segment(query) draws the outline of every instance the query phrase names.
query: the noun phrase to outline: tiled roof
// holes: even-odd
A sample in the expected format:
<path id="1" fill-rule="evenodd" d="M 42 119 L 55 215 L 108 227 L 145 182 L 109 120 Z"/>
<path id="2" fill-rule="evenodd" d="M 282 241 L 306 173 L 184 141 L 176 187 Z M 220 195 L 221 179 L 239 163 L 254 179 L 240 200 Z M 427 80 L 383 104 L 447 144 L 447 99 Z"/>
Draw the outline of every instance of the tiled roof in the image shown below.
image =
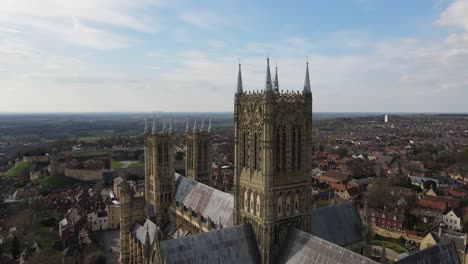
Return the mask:
<path id="1" fill-rule="evenodd" d="M 237 226 L 194 235 L 182 238 L 169 240 L 161 241 L 160 247 L 161 257 L 165 263 L 169 264 L 174 263 L 180 264 L 217 263 L 242 263 L 240 264 L 260 263 L 258 247 L 250 224 L 245 224 Z"/>
<path id="2" fill-rule="evenodd" d="M 347 202 L 345 203 L 332 206 L 319 208 L 313 210 L 311 216 L 311 225 L 309 233 L 343 247 L 359 242 L 364 241 L 362 234 L 362 223 L 358 212 L 351 202 Z"/>
<path id="3" fill-rule="evenodd" d="M 217 225 L 222 225 L 222 227 L 228 227 L 233 226 L 234 200 L 234 196 L 231 194 L 223 192 L 180 175 L 176 175 L 176 188 L 175 201 L 178 202 L 191 209 L 198 214 L 200 214 L 206 219 L 210 219 Z"/>
<path id="4" fill-rule="evenodd" d="M 304 264 L 308 263 L 321 264 L 372 264 L 376 262 L 350 250 L 344 248 L 313 235 L 292 228 L 290 229 L 281 249 L 276 263 L 285 263 Z"/>

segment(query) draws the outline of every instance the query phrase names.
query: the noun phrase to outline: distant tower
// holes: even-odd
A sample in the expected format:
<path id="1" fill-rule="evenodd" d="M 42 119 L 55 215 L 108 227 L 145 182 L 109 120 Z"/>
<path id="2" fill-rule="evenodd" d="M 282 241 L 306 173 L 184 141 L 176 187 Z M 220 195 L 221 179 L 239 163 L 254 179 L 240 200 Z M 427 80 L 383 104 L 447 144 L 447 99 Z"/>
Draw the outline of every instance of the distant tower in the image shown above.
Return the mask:
<path id="1" fill-rule="evenodd" d="M 311 208 L 311 203 L 309 197 L 311 191 L 310 162 L 312 139 L 312 96 L 307 63 L 304 86 L 302 92 L 280 92 L 276 73 L 274 86 L 271 79 L 269 60 L 267 60 L 267 67 L 265 89 L 262 93 L 244 93 L 242 86 L 241 70 L 239 65 L 238 81 L 235 98 L 234 118 L 235 122 L 235 224 L 251 223 L 261 252 L 262 263 L 273 263 L 282 243 L 286 236 L 289 227 L 295 227 L 301 230 L 309 228 L 309 215 Z"/>
<path id="2" fill-rule="evenodd" d="M 195 119 L 194 128 L 192 131 L 186 129 L 186 142 L 187 146 L 186 159 L 186 176 L 196 181 L 209 185 L 213 185 L 211 178 L 212 148 L 211 141 L 212 136 L 211 129 L 211 120 L 208 127 L 208 128 L 204 130 L 204 122 L 203 120 L 199 130 L 196 125 L 196 121 Z M 188 122 L 187 125 L 188 128 Z"/>
<path id="3" fill-rule="evenodd" d="M 129 239 L 130 231 L 130 224 L 131 219 L 130 214 L 131 200 L 131 196 L 126 176 L 124 176 L 120 188 L 121 188 L 120 193 L 120 231 L 119 229 L 120 235 L 120 263 L 128 263 L 130 259 L 129 251 L 130 251 Z"/>
<path id="4" fill-rule="evenodd" d="M 384 117 L 384 122 L 387 123 L 388 123 L 388 115 L 387 113 Z"/>
<path id="5" fill-rule="evenodd" d="M 166 129 L 164 120 L 163 125 L 163 130 L 158 132 L 156 126 L 156 121 L 154 118 L 152 133 L 145 133 L 145 141 L 144 146 L 145 150 L 145 197 L 147 205 L 151 205 L 154 211 L 157 225 L 162 226 L 168 219 L 168 209 L 171 203 L 173 195 L 175 194 L 175 187 L 174 148 L 174 136 L 170 125 L 170 129 Z"/>

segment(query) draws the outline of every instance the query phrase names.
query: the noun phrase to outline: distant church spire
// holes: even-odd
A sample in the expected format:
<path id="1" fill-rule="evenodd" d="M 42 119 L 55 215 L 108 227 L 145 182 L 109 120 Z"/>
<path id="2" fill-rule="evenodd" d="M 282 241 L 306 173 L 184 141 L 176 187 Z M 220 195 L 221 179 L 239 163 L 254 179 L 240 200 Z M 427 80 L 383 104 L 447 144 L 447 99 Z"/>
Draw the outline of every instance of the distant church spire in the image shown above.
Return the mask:
<path id="1" fill-rule="evenodd" d="M 185 131 L 186 130 L 187 133 L 189 130 L 189 119 L 187 119 L 186 127 Z"/>
<path id="2" fill-rule="evenodd" d="M 145 123 L 144 132 L 145 134 L 149 133 L 148 123 L 148 119 L 149 118 L 145 117 Z"/>
<path id="3" fill-rule="evenodd" d="M 152 134 L 156 134 L 157 133 L 156 130 L 156 119 L 154 115 L 153 119 L 152 132 Z"/>
<path id="4" fill-rule="evenodd" d="M 204 127 L 205 120 L 203 118 L 202 123 L 200 129 L 200 131 L 203 131 Z"/>
<path id="5" fill-rule="evenodd" d="M 171 133 L 172 133 L 172 119 L 170 119 L 169 122 L 169 128 L 168 132 Z"/>
<path id="6" fill-rule="evenodd" d="M 274 87 L 276 92 L 279 92 L 279 88 L 278 75 L 278 67 L 275 67 L 275 76 Z"/>
<path id="7" fill-rule="evenodd" d="M 212 132 L 211 120 L 210 118 L 208 128 L 208 132 Z"/>
<path id="8" fill-rule="evenodd" d="M 266 73 L 265 90 L 266 92 L 271 91 L 272 91 L 272 85 L 270 69 L 269 62 L 269 58 L 267 58 L 267 69 Z"/>
<path id="9" fill-rule="evenodd" d="M 243 92 L 242 78 L 241 73 L 241 64 L 239 64 L 238 80 L 237 85 L 237 94 L 242 94 Z"/>
<path id="10" fill-rule="evenodd" d="M 306 67 L 306 74 L 304 84 L 304 92 L 311 93 L 310 80 L 309 75 L 309 71 L 308 62 L 307 60 Z"/>
<path id="11" fill-rule="evenodd" d="M 197 125 L 196 127 L 197 120 L 195 119 L 193 128 L 193 132 L 196 132 L 197 128 Z"/>

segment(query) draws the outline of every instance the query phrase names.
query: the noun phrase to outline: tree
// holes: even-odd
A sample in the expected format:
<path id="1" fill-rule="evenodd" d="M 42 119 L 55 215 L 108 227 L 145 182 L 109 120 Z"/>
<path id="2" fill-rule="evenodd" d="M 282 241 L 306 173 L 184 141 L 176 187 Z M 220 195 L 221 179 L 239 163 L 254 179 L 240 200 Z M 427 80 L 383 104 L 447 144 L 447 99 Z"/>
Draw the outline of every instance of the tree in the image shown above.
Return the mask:
<path id="1" fill-rule="evenodd" d="M 369 186 L 367 194 L 367 199 L 369 207 L 374 208 L 380 208 L 392 206 L 396 204 L 396 197 L 393 196 L 390 191 L 391 190 L 389 181 L 384 178 L 375 178 L 373 183 Z"/>
<path id="2" fill-rule="evenodd" d="M 16 235 L 12 238 L 11 243 L 11 252 L 14 259 L 17 259 L 19 256 L 21 252 L 19 251 L 21 251 L 20 246 L 20 242 Z"/>
<path id="3" fill-rule="evenodd" d="M 341 158 L 345 157 L 347 155 L 348 151 L 348 149 L 346 148 L 341 147 L 336 149 L 333 152 L 334 154 L 338 154 L 340 157 Z"/>

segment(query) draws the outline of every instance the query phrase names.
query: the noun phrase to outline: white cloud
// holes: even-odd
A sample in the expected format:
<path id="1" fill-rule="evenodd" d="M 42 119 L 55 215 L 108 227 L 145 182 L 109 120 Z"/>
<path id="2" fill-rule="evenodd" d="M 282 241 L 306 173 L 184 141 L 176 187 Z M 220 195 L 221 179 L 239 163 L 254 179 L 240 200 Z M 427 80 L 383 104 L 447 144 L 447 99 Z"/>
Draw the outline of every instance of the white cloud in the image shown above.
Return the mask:
<path id="1" fill-rule="evenodd" d="M 468 0 L 456 0 L 444 11 L 440 17 L 436 22 L 441 25 L 450 26 L 454 26 L 462 28 L 468 31 Z"/>

